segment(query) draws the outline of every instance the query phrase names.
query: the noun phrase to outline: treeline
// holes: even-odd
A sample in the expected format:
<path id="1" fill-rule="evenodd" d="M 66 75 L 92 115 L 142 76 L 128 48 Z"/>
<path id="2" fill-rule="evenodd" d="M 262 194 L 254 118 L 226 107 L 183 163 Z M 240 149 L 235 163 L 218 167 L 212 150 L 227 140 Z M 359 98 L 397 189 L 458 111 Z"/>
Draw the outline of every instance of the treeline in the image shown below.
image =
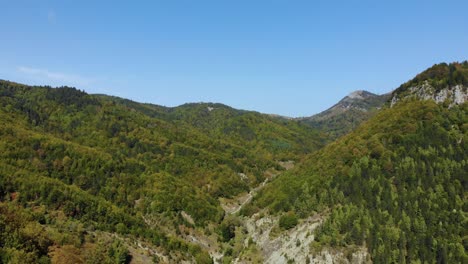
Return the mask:
<path id="1" fill-rule="evenodd" d="M 447 86 L 451 87 L 457 85 L 468 86 L 468 61 L 464 61 L 460 63 L 449 63 L 451 64 L 444 63 L 436 64 L 430 68 L 419 74 L 413 79 L 401 85 L 395 92 L 397 93 L 401 93 L 407 90 L 408 88 L 420 85 L 427 82 L 438 91 L 447 87 Z"/>

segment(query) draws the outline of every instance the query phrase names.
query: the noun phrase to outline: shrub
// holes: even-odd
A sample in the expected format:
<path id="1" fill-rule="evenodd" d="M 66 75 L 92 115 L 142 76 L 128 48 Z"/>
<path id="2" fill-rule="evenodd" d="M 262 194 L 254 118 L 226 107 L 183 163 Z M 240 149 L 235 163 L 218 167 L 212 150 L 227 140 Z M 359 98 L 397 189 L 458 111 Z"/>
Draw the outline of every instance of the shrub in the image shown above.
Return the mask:
<path id="1" fill-rule="evenodd" d="M 287 230 L 292 228 L 296 226 L 298 222 L 298 219 L 295 213 L 291 211 L 281 216 L 279 220 L 279 227 L 282 229 Z"/>

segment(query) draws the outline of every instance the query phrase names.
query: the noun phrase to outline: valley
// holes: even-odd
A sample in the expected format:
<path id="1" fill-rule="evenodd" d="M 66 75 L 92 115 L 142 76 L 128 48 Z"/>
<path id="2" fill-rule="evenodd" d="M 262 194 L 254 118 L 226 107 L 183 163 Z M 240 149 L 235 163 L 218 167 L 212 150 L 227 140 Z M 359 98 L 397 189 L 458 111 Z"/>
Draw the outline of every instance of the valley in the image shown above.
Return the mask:
<path id="1" fill-rule="evenodd" d="M 72 87 L 33 86 L 0 80 L 0 263 L 382 263 L 465 263 L 467 259 L 468 113 L 468 62 L 436 64 L 387 94 L 377 95 L 364 91 L 353 92 L 324 112 L 308 117 L 290 118 L 237 109 L 218 103 L 190 103 L 175 107 L 146 104 L 107 95 L 93 95 Z"/>

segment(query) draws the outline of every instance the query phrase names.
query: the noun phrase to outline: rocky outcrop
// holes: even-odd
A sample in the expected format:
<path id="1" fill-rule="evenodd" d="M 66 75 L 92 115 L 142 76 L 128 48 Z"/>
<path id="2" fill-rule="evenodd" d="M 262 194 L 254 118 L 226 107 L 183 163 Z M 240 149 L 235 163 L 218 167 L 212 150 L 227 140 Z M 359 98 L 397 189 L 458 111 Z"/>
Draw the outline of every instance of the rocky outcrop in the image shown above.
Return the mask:
<path id="1" fill-rule="evenodd" d="M 391 106 L 395 105 L 399 101 L 405 98 L 416 98 L 422 100 L 432 100 L 437 103 L 441 103 L 448 102 L 449 106 L 460 105 L 468 100 L 468 87 L 461 85 L 457 85 L 449 87 L 442 89 L 436 89 L 432 86 L 427 81 L 420 85 L 411 87 L 406 90 L 403 94 L 397 93 L 393 94 L 391 101 Z"/>
<path id="2" fill-rule="evenodd" d="M 366 248 L 359 247 L 336 249 L 323 249 L 318 252 L 314 252 L 311 245 L 315 238 L 314 234 L 316 229 L 323 223 L 325 216 L 321 214 L 316 214 L 303 220 L 295 227 L 289 230 L 279 231 L 278 226 L 279 217 L 269 216 L 258 218 L 254 215 L 244 221 L 249 237 L 253 240 L 256 245 L 262 252 L 264 263 L 270 263 L 274 264 L 281 263 L 288 263 L 292 261 L 295 263 L 315 263 L 319 264 L 336 263 L 370 263 L 370 256 Z M 236 260 L 235 263 L 243 263 L 245 262 Z"/>
<path id="3" fill-rule="evenodd" d="M 347 250 L 331 250 L 325 249 L 314 255 L 309 258 L 309 263 L 318 264 L 330 264 L 337 263 L 350 264 L 354 264 L 373 263 L 370 259 L 370 255 L 365 248 L 357 248 L 350 254 L 345 251 Z"/>

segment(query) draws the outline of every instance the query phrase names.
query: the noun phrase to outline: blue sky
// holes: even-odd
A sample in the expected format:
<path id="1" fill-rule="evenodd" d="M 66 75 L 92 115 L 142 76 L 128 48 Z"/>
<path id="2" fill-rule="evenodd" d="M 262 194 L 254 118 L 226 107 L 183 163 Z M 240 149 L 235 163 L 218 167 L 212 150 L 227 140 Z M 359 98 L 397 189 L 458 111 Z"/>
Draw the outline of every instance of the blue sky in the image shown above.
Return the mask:
<path id="1" fill-rule="evenodd" d="M 352 91 L 362 89 L 377 93 L 387 93 L 434 63 L 468 60 L 468 1 L 296 1 L 292 0 L 206 1 L 201 0 L 141 1 L 0 1 L 0 33 L 0 78 L 29 84 L 66 85 L 73 86 L 91 93 L 103 93 L 168 106 L 173 106 L 189 102 L 221 102 L 237 108 L 291 116 L 307 116 L 324 110 Z"/>

